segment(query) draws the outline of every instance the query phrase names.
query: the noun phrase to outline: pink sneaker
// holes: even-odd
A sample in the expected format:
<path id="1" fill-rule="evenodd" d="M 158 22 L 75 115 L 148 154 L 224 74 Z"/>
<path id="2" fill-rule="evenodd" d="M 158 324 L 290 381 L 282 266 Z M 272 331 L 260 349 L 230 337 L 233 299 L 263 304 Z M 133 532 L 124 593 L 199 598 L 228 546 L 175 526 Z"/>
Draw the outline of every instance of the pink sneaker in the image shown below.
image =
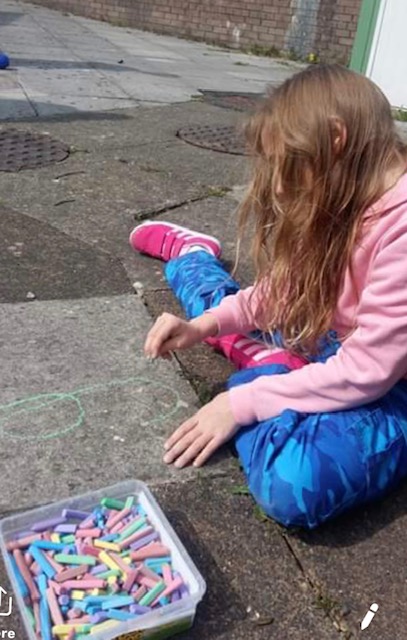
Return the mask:
<path id="1" fill-rule="evenodd" d="M 183 254 L 186 248 L 194 246 L 200 246 L 218 258 L 221 253 L 221 244 L 216 238 L 167 222 L 151 221 L 147 221 L 134 228 L 130 235 L 129 240 L 131 247 L 135 250 L 140 252 L 165 261 L 175 258 Z"/>
<path id="2" fill-rule="evenodd" d="M 305 359 L 292 354 L 285 350 L 276 348 L 271 348 L 260 342 L 239 334 L 234 334 L 216 338 L 209 338 L 204 341 L 209 344 L 216 350 L 220 352 L 240 370 L 268 364 L 281 364 L 285 365 L 291 370 L 302 368 L 307 363 Z"/>

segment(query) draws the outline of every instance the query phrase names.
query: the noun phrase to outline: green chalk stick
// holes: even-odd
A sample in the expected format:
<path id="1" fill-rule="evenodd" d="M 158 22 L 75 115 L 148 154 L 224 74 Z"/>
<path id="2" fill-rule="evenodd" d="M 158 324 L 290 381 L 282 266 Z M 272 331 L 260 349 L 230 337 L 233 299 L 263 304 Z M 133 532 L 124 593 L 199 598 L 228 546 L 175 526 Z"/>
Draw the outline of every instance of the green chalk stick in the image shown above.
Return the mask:
<path id="1" fill-rule="evenodd" d="M 156 598 L 166 587 L 166 583 L 164 581 L 160 581 L 142 597 L 138 604 L 141 606 L 149 606 Z"/>
<path id="2" fill-rule="evenodd" d="M 125 508 L 125 503 L 119 500 L 118 500 L 111 498 L 103 498 L 101 501 L 102 506 L 106 507 L 107 509 L 121 511 Z"/>
<path id="3" fill-rule="evenodd" d="M 95 566 L 97 562 L 97 558 L 92 556 L 81 555 L 56 554 L 54 557 L 55 561 L 64 564 L 69 564 L 86 565 Z"/>
<path id="4" fill-rule="evenodd" d="M 71 534 L 60 537 L 62 538 L 61 539 L 61 543 L 66 544 L 71 544 L 76 542 L 76 538 L 75 535 Z"/>
<path id="5" fill-rule="evenodd" d="M 130 509 L 133 507 L 135 500 L 134 496 L 130 496 L 126 499 L 125 503 L 125 507 L 126 509 Z"/>
<path id="6" fill-rule="evenodd" d="M 36 623 L 34 615 L 32 610 L 30 607 L 26 607 L 26 612 L 29 618 L 31 626 L 35 629 L 36 627 Z"/>
<path id="7" fill-rule="evenodd" d="M 96 576 L 95 577 L 99 579 L 105 580 L 110 577 L 113 576 L 118 577 L 120 576 L 122 572 L 119 570 L 112 570 L 114 569 L 110 570 L 100 573 Z"/>
<path id="8" fill-rule="evenodd" d="M 136 532 L 143 526 L 146 524 L 146 519 L 147 518 L 143 517 L 138 520 L 136 520 L 132 522 L 126 527 L 121 532 L 119 538 L 114 542 L 120 542 L 131 535 Z"/>

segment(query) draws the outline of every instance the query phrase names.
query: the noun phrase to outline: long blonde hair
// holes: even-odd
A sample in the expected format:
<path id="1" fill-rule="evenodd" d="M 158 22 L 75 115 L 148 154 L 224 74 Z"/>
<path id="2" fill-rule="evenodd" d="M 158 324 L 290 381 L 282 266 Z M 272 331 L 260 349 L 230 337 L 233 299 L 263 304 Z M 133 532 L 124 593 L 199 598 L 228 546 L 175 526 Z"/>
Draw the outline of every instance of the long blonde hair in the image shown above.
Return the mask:
<path id="1" fill-rule="evenodd" d="M 357 241 L 363 214 L 385 191 L 386 172 L 401 165 L 407 155 L 406 147 L 397 136 L 389 102 L 377 86 L 366 78 L 338 65 L 319 65 L 310 67 L 295 75 L 270 94 L 250 121 L 246 130 L 248 142 L 254 158 L 254 174 L 247 194 L 240 207 L 239 236 L 241 241 L 249 223 L 254 235 L 252 248 L 261 300 L 257 320 L 259 326 L 266 331 L 279 331 L 287 348 L 307 354 L 315 351 L 319 338 L 330 329 L 346 267 L 351 265 L 352 252 Z"/>

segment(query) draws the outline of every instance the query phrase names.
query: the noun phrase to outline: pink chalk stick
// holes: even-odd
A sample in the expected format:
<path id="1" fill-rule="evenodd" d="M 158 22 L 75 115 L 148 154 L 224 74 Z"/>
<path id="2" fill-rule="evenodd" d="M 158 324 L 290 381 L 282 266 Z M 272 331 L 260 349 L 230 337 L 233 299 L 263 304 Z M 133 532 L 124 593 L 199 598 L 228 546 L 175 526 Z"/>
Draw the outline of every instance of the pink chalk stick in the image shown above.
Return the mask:
<path id="1" fill-rule="evenodd" d="M 170 555 L 170 550 L 163 545 L 156 543 L 152 543 L 136 551 L 134 551 L 130 554 L 132 559 L 135 561 L 140 561 L 145 560 L 151 558 L 157 558 L 166 556 Z"/>
<path id="2" fill-rule="evenodd" d="M 122 557 L 115 553 L 111 552 L 110 555 L 116 564 L 126 575 L 131 571 L 131 567 L 124 562 L 122 558 Z"/>
<path id="3" fill-rule="evenodd" d="M 171 583 L 173 579 L 171 570 L 170 565 L 167 564 L 163 564 L 162 566 L 163 578 L 167 586 Z"/>
<path id="4" fill-rule="evenodd" d="M 93 525 L 95 521 L 95 517 L 92 513 L 91 515 L 80 523 L 78 529 L 87 529 L 92 528 Z"/>
<path id="5" fill-rule="evenodd" d="M 41 627 L 40 616 L 39 603 L 34 601 L 33 606 L 33 611 L 35 622 L 35 630 L 38 637 L 41 637 Z"/>
<path id="6" fill-rule="evenodd" d="M 71 620 L 73 620 L 79 618 L 82 614 L 82 610 L 77 608 L 72 608 L 74 609 L 70 609 L 67 613 L 67 617 Z"/>
<path id="7" fill-rule="evenodd" d="M 143 585 L 150 589 L 151 588 L 155 587 L 157 584 L 157 580 L 151 578 L 146 576 L 142 576 L 138 578 L 138 580 L 139 584 Z"/>
<path id="8" fill-rule="evenodd" d="M 99 588 L 103 588 L 107 585 L 105 580 L 93 578 L 94 579 L 80 580 L 82 579 L 65 581 L 64 586 L 68 589 L 76 589 L 83 590 Z"/>
<path id="9" fill-rule="evenodd" d="M 62 591 L 62 586 L 56 582 L 52 580 L 49 580 L 48 583 L 49 585 L 54 591 L 58 596 L 61 595 Z"/>
<path id="10" fill-rule="evenodd" d="M 129 508 L 124 508 L 123 510 L 117 513 L 116 513 L 111 517 L 109 519 L 106 525 L 106 528 L 110 531 L 115 525 L 119 523 L 127 516 L 131 513 L 131 509 Z"/>
<path id="11" fill-rule="evenodd" d="M 25 564 L 26 564 L 28 568 L 32 565 L 33 561 L 34 561 L 32 555 L 27 552 L 25 553 L 24 554 L 24 558 Z"/>
<path id="12" fill-rule="evenodd" d="M 64 571 L 64 567 L 53 559 L 53 558 L 50 552 L 46 553 L 47 559 L 48 561 L 51 565 L 56 571 L 58 573 L 62 573 L 60 572 Z"/>
<path id="13" fill-rule="evenodd" d="M 60 609 L 59 604 L 54 591 L 51 587 L 46 590 L 48 604 L 50 612 L 54 625 L 64 625 L 64 620 Z"/>
<path id="14" fill-rule="evenodd" d="M 159 601 L 162 598 L 170 595 L 175 591 L 179 589 L 184 583 L 181 577 L 176 577 L 171 583 L 153 602 L 151 606 L 155 606 Z"/>
<path id="15" fill-rule="evenodd" d="M 99 538 L 101 535 L 101 529 L 97 528 L 89 528 L 87 529 L 81 529 L 77 531 L 76 536 L 78 538 Z"/>
<path id="16" fill-rule="evenodd" d="M 137 565 L 137 569 L 141 574 L 154 580 L 157 582 L 161 580 L 161 577 L 151 569 L 143 564 Z"/>
<path id="17" fill-rule="evenodd" d="M 30 592 L 32 602 L 39 602 L 40 598 L 40 595 L 31 573 L 24 561 L 24 557 L 20 549 L 15 549 L 13 552 L 13 556 L 15 561 L 26 584 Z"/>
<path id="18" fill-rule="evenodd" d="M 147 588 L 143 585 L 142 585 L 134 592 L 133 596 L 135 601 L 138 602 L 147 592 Z"/>
<path id="19" fill-rule="evenodd" d="M 84 545 L 83 547 L 82 554 L 86 555 L 90 555 L 94 557 L 99 557 L 99 555 L 101 551 L 101 549 L 98 549 L 91 545 Z"/>
<path id="20" fill-rule="evenodd" d="M 12 552 L 16 549 L 23 549 L 29 546 L 35 541 L 42 539 L 42 535 L 38 533 L 39 534 L 34 534 L 18 540 L 14 540 L 7 543 L 6 547 L 8 551 Z"/>
<path id="21" fill-rule="evenodd" d="M 82 576 L 87 573 L 89 567 L 86 565 L 80 565 L 82 566 L 66 569 L 62 572 L 57 574 L 54 578 L 56 583 L 64 583 L 67 581 L 77 577 Z"/>
<path id="22" fill-rule="evenodd" d="M 122 550 L 128 547 L 133 543 L 147 535 L 154 533 L 154 529 L 150 526 L 147 526 L 122 541 L 119 544 L 120 549 Z"/>
<path id="23" fill-rule="evenodd" d="M 42 571 L 42 570 L 38 563 L 36 561 L 32 563 L 30 567 L 30 571 L 33 575 L 38 576 Z"/>
<path id="24" fill-rule="evenodd" d="M 76 635 L 75 630 L 76 629 L 71 629 L 71 630 L 68 634 L 66 640 L 75 640 Z"/>
<path id="25" fill-rule="evenodd" d="M 138 571 L 133 569 L 129 569 L 131 570 L 128 572 L 125 580 L 122 587 L 123 591 L 130 592 L 130 591 L 134 584 L 138 575 Z"/>
<path id="26" fill-rule="evenodd" d="M 124 521 L 122 521 L 118 523 L 109 531 L 112 533 L 120 533 L 127 525 L 128 524 Z"/>

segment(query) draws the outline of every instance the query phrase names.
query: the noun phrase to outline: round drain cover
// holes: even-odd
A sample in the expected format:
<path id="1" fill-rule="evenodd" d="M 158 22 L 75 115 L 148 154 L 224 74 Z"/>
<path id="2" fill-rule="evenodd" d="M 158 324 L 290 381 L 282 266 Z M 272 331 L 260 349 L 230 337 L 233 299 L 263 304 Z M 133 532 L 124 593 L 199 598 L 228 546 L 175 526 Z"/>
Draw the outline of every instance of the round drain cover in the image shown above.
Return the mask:
<path id="1" fill-rule="evenodd" d="M 17 172 L 23 169 L 30 169 L 65 160 L 69 154 L 69 149 L 68 145 L 53 139 L 48 135 L 36 134 L 11 128 L 4 128 L 0 130 L 0 171 Z"/>
<path id="2" fill-rule="evenodd" d="M 243 133 L 241 133 L 233 126 L 222 126 L 196 125 L 180 129 L 177 133 L 177 136 L 186 142 L 196 146 L 202 147 L 216 151 L 232 154 L 243 155 L 247 154 Z"/>

